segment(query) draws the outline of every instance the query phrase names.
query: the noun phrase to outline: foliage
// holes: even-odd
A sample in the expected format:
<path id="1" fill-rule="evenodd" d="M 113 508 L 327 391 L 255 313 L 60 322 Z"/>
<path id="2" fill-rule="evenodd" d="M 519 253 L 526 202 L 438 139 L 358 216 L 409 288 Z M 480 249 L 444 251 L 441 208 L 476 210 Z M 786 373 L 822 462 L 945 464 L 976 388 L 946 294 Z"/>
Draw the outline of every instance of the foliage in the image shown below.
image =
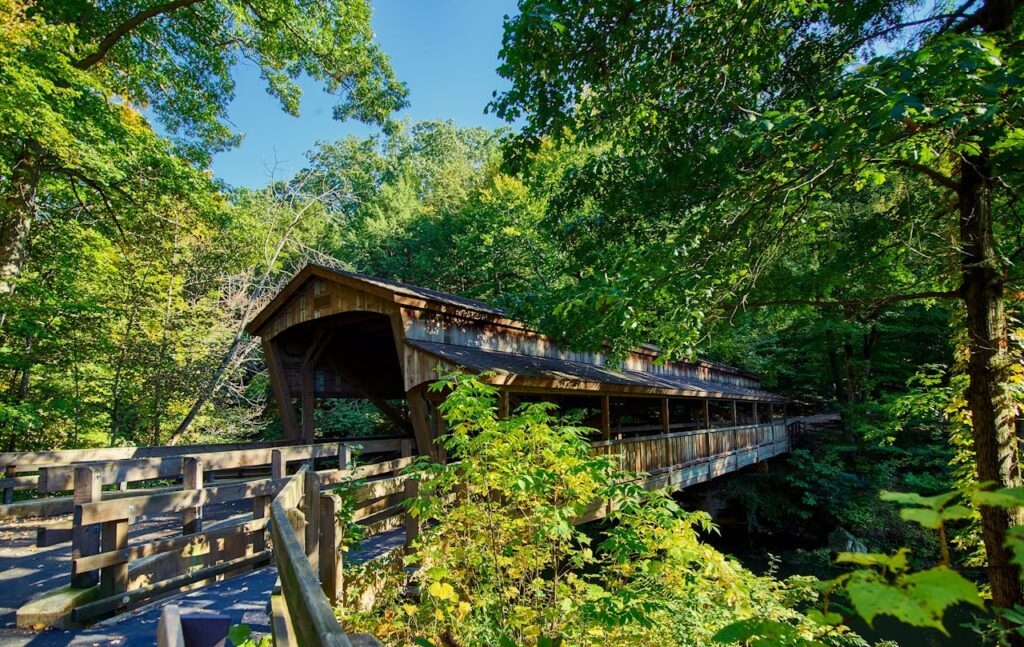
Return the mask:
<path id="1" fill-rule="evenodd" d="M 253 637 L 249 626 L 244 624 L 234 625 L 229 629 L 228 638 L 231 643 L 235 647 L 271 647 L 274 639 L 270 636 L 261 636 L 258 640 Z"/>
<path id="2" fill-rule="evenodd" d="M 706 514 L 684 512 L 665 492 L 644 490 L 616 467 L 616 457 L 591 453 L 585 429 L 557 422 L 548 403 L 525 404 L 507 418 L 498 418 L 496 389 L 471 376 L 448 375 L 431 388 L 448 394 L 441 408 L 451 432 L 442 440 L 452 460 L 444 465 L 422 460 L 409 474 L 420 482 L 420 493 L 408 509 L 421 522 L 421 532 L 406 563 L 417 567 L 413 579 L 419 586 L 420 600 L 405 599 L 396 591 L 381 596 L 372 610 L 341 609 L 343 622 L 392 642 L 426 644 L 614 644 L 624 641 L 656 641 L 660 644 L 708 644 L 720 627 L 747 616 L 765 616 L 806 638 L 828 633 L 828 642 L 847 640 L 844 630 L 826 632 L 786 606 L 809 594 L 807 588 L 755 576 L 699 540 L 698 534 L 712 529 Z M 598 505 L 610 505 L 609 523 L 601 529 L 575 526 L 577 520 Z"/>

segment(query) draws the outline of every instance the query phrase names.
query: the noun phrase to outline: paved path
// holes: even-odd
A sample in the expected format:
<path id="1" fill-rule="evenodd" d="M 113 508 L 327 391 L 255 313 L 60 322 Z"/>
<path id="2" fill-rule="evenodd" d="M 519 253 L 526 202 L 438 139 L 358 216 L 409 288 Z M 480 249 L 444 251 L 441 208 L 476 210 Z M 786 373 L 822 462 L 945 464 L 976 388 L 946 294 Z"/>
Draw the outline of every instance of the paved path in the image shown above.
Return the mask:
<path id="1" fill-rule="evenodd" d="M 163 607 L 171 603 L 179 605 L 184 612 L 216 612 L 230 616 L 232 624 L 246 623 L 256 633 L 269 633 L 268 600 L 277 576 L 275 567 L 268 567 L 212 584 L 197 590 L 166 598 L 80 631 L 53 631 L 31 632 L 15 629 L 15 613 L 18 607 L 41 593 L 63 585 L 67 582 L 70 554 L 70 544 L 41 549 L 35 549 L 35 530 L 39 521 L 0 526 L 0 647 L 80 647 L 96 645 L 146 646 L 155 644 L 156 627 Z M 366 561 L 404 544 L 404 530 L 400 528 L 367 539 L 359 549 L 346 557 L 355 562 Z M 148 536 L 165 536 L 171 525 L 180 524 L 180 514 L 172 517 L 159 517 L 133 525 L 132 541 L 143 540 Z M 221 510 L 211 510 L 212 506 L 206 509 L 207 518 L 229 516 L 236 511 L 226 506 Z"/>

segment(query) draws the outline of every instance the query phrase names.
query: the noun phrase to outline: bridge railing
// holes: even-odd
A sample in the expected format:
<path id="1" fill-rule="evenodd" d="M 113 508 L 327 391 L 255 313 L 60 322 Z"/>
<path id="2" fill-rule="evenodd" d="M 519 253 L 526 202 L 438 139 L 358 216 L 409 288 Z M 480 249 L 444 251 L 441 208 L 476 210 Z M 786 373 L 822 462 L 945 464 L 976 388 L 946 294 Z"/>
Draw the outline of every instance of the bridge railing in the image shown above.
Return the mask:
<path id="1" fill-rule="evenodd" d="M 713 429 L 703 429 L 593 442 L 595 450 L 610 454 L 619 454 L 622 469 L 654 476 L 666 471 L 682 469 L 696 464 L 714 461 L 718 463 L 716 475 L 789 451 L 789 436 L 785 422 L 781 421 Z"/>
<path id="2" fill-rule="evenodd" d="M 272 501 L 294 479 L 287 476 L 287 464 L 296 455 L 283 448 L 271 450 L 271 477 L 207 485 L 203 483 L 203 459 L 191 457 L 185 459 L 183 490 L 110 499 L 100 498 L 101 474 L 94 467 L 77 467 L 74 476 L 76 490 L 72 530 L 71 584 L 77 588 L 98 585 L 97 599 L 74 609 L 73 620 L 83 622 L 126 609 L 158 596 L 202 585 L 267 563 L 271 556 L 266 543 Z M 362 501 L 359 519 L 375 525 L 368 530 L 377 533 L 389 522 L 380 503 L 388 503 L 389 487 L 404 491 L 405 483 L 394 484 L 394 474 L 411 463 L 411 440 L 397 443 L 407 457 L 350 468 L 351 447 L 335 443 L 339 468 L 314 472 L 303 466 L 319 488 L 330 487 L 349 479 L 374 479 L 356 491 Z M 180 535 L 129 543 L 129 528 L 141 519 L 180 514 Z M 203 507 L 225 505 L 228 517 L 204 527 Z M 322 448 L 306 448 L 307 464 L 322 453 Z"/>
<path id="3" fill-rule="evenodd" d="M 399 438 L 366 438 L 324 443 L 291 445 L 274 442 L 269 443 L 202 445 L 175 447 L 147 447 L 0 453 L 0 467 L 19 476 L 0 480 L 0 487 L 9 499 L 15 489 L 32 489 L 44 494 L 75 491 L 74 474 L 76 469 L 83 467 L 94 468 L 101 487 L 118 484 L 120 491 L 103 491 L 104 500 L 183 489 L 180 485 L 144 488 L 133 492 L 128 490 L 130 485 L 157 480 L 181 481 L 184 477 L 186 459 L 198 458 L 203 461 L 204 479 L 208 482 L 223 478 L 242 479 L 271 474 L 275 448 L 280 451 L 283 461 L 290 462 L 336 456 L 342 446 L 361 445 L 365 454 L 399 451 L 406 440 Z M 73 495 L 31 499 L 0 505 L 0 519 L 51 517 L 72 514 L 75 500 Z"/>
<path id="4" fill-rule="evenodd" d="M 342 542 L 346 523 L 338 519 L 339 497 L 332 492 L 323 492 L 323 487 L 339 483 L 338 473 L 316 473 L 303 468 L 284 485 L 270 505 L 270 526 L 279 578 L 270 599 L 271 623 L 274 644 L 280 647 L 342 647 L 356 643 L 360 645 L 380 645 L 373 637 L 363 634 L 349 638 L 334 615 L 333 606 L 344 599 L 344 580 Z M 353 520 L 365 526 L 364 537 L 368 537 L 401 524 L 405 525 L 406 547 L 418 533 L 418 523 L 405 510 L 401 502 L 416 496 L 418 482 L 398 473 L 360 486 L 347 494 L 357 503 Z M 413 459 L 409 457 L 391 463 L 395 472 L 411 463 Z"/>

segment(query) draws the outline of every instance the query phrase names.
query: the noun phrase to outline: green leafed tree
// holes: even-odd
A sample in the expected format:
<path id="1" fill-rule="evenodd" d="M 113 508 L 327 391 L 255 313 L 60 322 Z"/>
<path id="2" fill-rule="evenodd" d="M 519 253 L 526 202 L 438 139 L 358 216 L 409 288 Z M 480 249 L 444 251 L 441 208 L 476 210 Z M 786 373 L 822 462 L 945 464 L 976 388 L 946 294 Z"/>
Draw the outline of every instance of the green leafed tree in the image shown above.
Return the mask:
<path id="1" fill-rule="evenodd" d="M 233 67 L 244 60 L 257 65 L 269 91 L 289 113 L 298 113 L 301 91 L 295 80 L 304 75 L 322 83 L 324 90 L 339 96 L 334 116 L 382 124 L 405 102 L 406 88 L 394 79 L 386 57 L 373 40 L 367 1 L 296 2 L 292 0 L 115 0 L 91 3 L 6 0 L 0 4 L 0 143 L 0 299 L 11 293 L 28 259 L 32 226 L 41 218 L 60 217 L 49 210 L 49 192 L 68 187 L 104 198 L 118 192 L 134 203 L 143 201 L 137 191 L 148 182 L 161 181 L 160 196 L 187 199 L 209 192 L 191 166 L 239 140 L 227 123 L 227 108 L 234 94 Z M 171 136 L 173 145 L 156 141 L 140 111 L 146 108 Z"/>
<path id="2" fill-rule="evenodd" d="M 1013 420 L 1016 407 L 1005 387 L 1008 359 L 1006 302 L 1015 300 L 1020 248 L 1021 86 L 1020 36 L 1024 17 L 1016 0 L 933 2 L 874 0 L 838 3 L 699 2 L 686 3 L 522 1 L 520 14 L 506 23 L 502 72 L 513 84 L 493 105 L 500 115 L 526 122 L 516 150 L 521 160 L 545 138 L 569 135 L 595 150 L 555 210 L 557 226 L 588 226 L 586 267 L 554 298 L 552 328 L 568 335 L 586 328 L 615 333 L 624 344 L 652 338 L 678 350 L 699 340 L 710 324 L 746 301 L 791 249 L 832 224 L 834 200 L 910 182 L 915 189 L 878 212 L 882 218 L 857 217 L 858 227 L 879 227 L 878 236 L 896 246 L 878 254 L 901 259 L 900 272 L 892 262 L 857 264 L 863 255 L 839 251 L 803 294 L 771 300 L 799 300 L 813 307 L 866 306 L 943 298 L 960 302 L 969 355 L 967 396 L 978 479 L 1006 486 L 1020 484 Z M 982 523 L 994 604 L 1006 609 L 1022 602 L 1019 573 L 1003 543 L 1014 512 L 982 505 Z M 905 259 L 924 250 L 923 262 L 909 263 Z M 928 231 L 923 247 L 913 237 Z"/>

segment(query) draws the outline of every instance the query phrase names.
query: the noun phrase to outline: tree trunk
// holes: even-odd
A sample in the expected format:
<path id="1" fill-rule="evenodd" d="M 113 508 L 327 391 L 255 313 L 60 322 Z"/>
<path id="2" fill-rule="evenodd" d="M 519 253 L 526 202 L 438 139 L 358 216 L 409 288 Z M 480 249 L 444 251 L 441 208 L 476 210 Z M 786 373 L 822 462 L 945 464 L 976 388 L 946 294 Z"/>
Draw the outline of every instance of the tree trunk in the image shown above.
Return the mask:
<path id="1" fill-rule="evenodd" d="M 960 185 L 958 191 L 961 246 L 962 294 L 966 309 L 969 352 L 967 402 L 971 415 L 977 478 L 982 482 L 992 482 L 997 487 L 1018 486 L 1022 484 L 1017 458 L 1017 441 L 1014 424 L 1015 407 L 1004 386 L 1008 356 L 1007 322 L 1003 299 L 1004 286 L 995 245 L 991 207 L 991 174 L 989 152 L 984 146 L 978 154 L 965 157 L 960 164 Z M 982 506 L 980 512 L 993 604 L 996 608 L 1008 609 L 1024 603 L 1019 568 L 1011 562 L 1011 553 L 1005 545 L 1009 525 L 1021 522 L 1021 511 Z M 985 0 L 982 29 L 989 33 L 1003 31 L 1010 26 L 1017 3 L 1013 0 Z M 1017 647 L 1024 645 L 1024 638 L 1015 632 L 1010 632 L 1011 644 Z"/>
<path id="2" fill-rule="evenodd" d="M 234 338 L 231 344 L 214 373 L 192 405 L 186 415 L 168 441 L 168 445 L 176 445 L 184 435 L 204 405 L 209 401 L 220 382 L 224 374 L 234 359 L 239 348 L 242 344 L 244 331 L 240 329 Z M 243 320 L 242 325 L 247 322 Z"/>
<path id="3" fill-rule="evenodd" d="M 26 259 L 30 230 L 37 213 L 37 205 L 36 198 L 40 176 L 40 151 L 35 144 L 30 143 L 24 145 L 11 175 L 9 192 L 4 197 L 2 213 L 0 219 L 0 300 L 14 291 L 15 281 L 20 274 Z M 4 323 L 7 312 L 7 305 L 0 305 L 0 328 Z"/>
<path id="4" fill-rule="evenodd" d="M 969 351 L 967 403 L 971 414 L 977 477 L 983 483 L 990 482 L 1000 487 L 1021 485 L 1014 428 L 1014 406 L 1004 386 L 1008 359 L 1007 323 L 1003 300 L 1003 284 L 994 242 L 990 197 L 991 184 L 987 151 L 965 158 L 962 163 L 959 196 L 960 216 L 962 287 L 966 310 Z M 1023 603 L 1019 569 L 1011 562 L 1011 554 L 1005 545 L 1008 527 L 1018 514 L 999 508 L 983 506 L 980 512 L 994 607 L 1009 608 Z"/>

